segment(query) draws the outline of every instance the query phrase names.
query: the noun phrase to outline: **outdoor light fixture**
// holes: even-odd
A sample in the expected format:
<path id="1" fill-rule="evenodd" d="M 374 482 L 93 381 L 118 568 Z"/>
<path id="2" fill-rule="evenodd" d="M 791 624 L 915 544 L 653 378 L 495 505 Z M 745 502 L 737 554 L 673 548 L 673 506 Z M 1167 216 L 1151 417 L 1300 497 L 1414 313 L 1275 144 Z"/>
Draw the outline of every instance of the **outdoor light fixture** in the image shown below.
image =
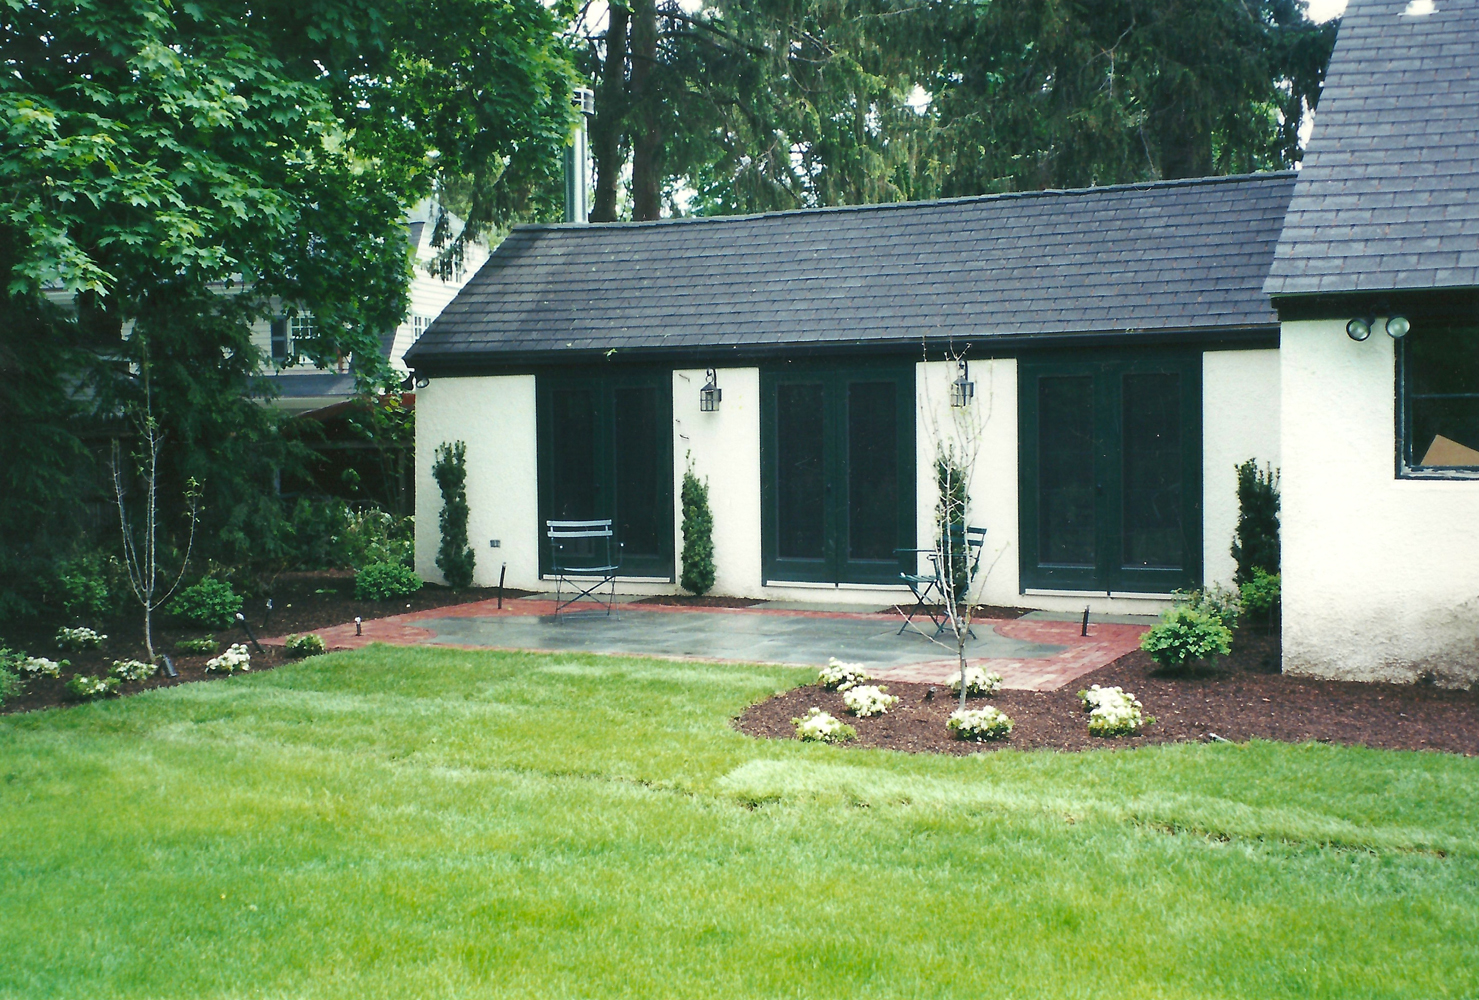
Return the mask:
<path id="1" fill-rule="evenodd" d="M 417 376 L 414 383 L 416 388 L 421 389 L 429 386 L 429 378 L 420 376 Z"/>
<path id="2" fill-rule="evenodd" d="M 1385 326 L 1386 333 L 1393 339 L 1400 339 L 1406 335 L 1410 330 L 1411 325 L 1407 317 L 1396 315 L 1387 319 Z"/>
<path id="3" fill-rule="evenodd" d="M 963 358 L 958 361 L 959 374 L 956 380 L 951 385 L 951 407 L 962 408 L 970 404 L 974 396 L 975 388 L 974 382 L 970 380 L 968 366 L 968 362 Z"/>
<path id="4" fill-rule="evenodd" d="M 1346 332 L 1351 339 L 1358 342 L 1364 341 L 1370 337 L 1372 327 L 1375 323 L 1375 317 L 1354 317 L 1346 324 Z"/>
<path id="5" fill-rule="evenodd" d="M 719 409 L 719 405 L 722 398 L 722 391 L 717 384 L 716 373 L 714 369 L 708 369 L 706 373 L 706 383 L 700 391 L 700 412 L 715 412 Z"/>

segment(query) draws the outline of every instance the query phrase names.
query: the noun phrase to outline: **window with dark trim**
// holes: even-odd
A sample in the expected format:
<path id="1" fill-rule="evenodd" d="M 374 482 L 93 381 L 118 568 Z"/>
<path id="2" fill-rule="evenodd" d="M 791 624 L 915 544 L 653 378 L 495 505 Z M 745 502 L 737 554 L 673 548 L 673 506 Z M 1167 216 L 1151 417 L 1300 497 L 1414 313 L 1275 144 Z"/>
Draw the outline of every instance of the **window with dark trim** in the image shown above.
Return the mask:
<path id="1" fill-rule="evenodd" d="M 1407 478 L 1479 478 L 1479 327 L 1432 327 L 1416 324 L 1410 333 L 1397 344 L 1398 475 Z"/>

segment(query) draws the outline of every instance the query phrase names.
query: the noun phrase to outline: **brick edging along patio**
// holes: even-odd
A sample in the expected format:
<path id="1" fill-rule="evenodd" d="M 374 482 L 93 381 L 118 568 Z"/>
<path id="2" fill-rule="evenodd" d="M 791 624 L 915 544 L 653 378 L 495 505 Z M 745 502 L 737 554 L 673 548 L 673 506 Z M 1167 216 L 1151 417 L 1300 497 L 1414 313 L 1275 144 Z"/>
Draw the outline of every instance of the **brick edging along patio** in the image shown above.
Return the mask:
<path id="1" fill-rule="evenodd" d="M 1081 636 L 1079 622 L 983 619 L 973 623 L 977 629 L 990 628 L 1003 637 L 1064 648 L 1051 655 L 1027 658 L 970 657 L 968 664 L 1001 674 L 1006 688 L 1043 691 L 1059 689 L 1136 649 L 1147 626 L 1091 622 L 1088 637 Z M 417 623 L 430 620 L 552 616 L 556 606 L 552 600 L 508 599 L 501 611 L 491 599 L 362 621 L 359 636 L 353 623 L 315 630 L 330 650 L 362 648 L 376 642 L 394 645 L 439 645 L 455 648 L 489 650 L 505 647 L 435 642 L 437 632 Z M 626 605 L 621 606 L 621 614 L 758 615 L 874 621 L 899 621 L 898 614 L 754 608 L 699 608 L 664 605 Z M 918 662 L 869 668 L 876 679 L 944 684 L 957 669 L 957 662 L 945 647 L 921 644 L 922 657 Z M 746 662 L 742 660 L 651 654 L 671 658 L 717 662 Z M 521 651 L 567 654 L 569 650 L 520 647 Z M 282 644 L 285 636 L 261 640 L 267 644 Z M 793 662 L 784 665 L 818 666 L 814 663 Z M 642 655 L 638 649 L 614 655 Z M 748 662 L 778 662 L 752 659 Z"/>

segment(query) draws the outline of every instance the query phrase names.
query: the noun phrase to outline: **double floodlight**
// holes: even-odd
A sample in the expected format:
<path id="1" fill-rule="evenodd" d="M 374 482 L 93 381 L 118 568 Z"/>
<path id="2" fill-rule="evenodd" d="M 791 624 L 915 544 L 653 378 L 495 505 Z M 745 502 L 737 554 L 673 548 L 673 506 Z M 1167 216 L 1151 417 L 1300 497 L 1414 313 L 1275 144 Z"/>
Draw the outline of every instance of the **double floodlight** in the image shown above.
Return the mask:
<path id="1" fill-rule="evenodd" d="M 1358 342 L 1367 340 L 1377 324 L 1377 317 L 1368 315 L 1350 319 L 1346 325 L 1346 332 L 1351 339 Z M 1384 326 L 1386 334 L 1394 339 L 1401 339 L 1410 331 L 1411 323 L 1405 316 L 1393 315 L 1386 318 Z"/>

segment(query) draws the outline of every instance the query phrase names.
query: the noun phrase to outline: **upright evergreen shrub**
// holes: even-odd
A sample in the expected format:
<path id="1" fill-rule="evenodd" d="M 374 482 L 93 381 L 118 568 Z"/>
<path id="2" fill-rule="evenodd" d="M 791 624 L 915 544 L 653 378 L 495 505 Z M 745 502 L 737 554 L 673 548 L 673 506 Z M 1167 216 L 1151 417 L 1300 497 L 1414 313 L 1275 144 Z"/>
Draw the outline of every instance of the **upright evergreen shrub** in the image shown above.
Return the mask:
<path id="1" fill-rule="evenodd" d="M 465 484 L 466 479 L 465 442 L 458 441 L 453 443 L 444 443 L 437 448 L 433 474 L 442 495 L 443 505 L 439 518 L 440 546 L 435 562 L 449 585 L 455 588 L 466 588 L 472 583 L 475 555 L 469 546 L 467 529 L 469 513 Z"/>
<path id="2" fill-rule="evenodd" d="M 965 542 L 966 514 L 968 501 L 966 475 L 952 454 L 940 453 L 936 460 L 936 472 L 939 495 L 936 511 L 939 551 L 947 552 L 947 539 L 952 539 L 948 545 L 950 578 L 957 603 L 968 601 L 970 582 L 968 547 Z"/>
<path id="3" fill-rule="evenodd" d="M 683 511 L 683 537 L 681 586 L 693 594 L 702 595 L 713 587 L 716 574 L 712 536 L 713 522 L 708 496 L 707 482 L 699 480 L 691 466 L 685 472 L 681 489 L 681 499 Z"/>
<path id="4" fill-rule="evenodd" d="M 1279 512 L 1280 508 L 1279 473 L 1269 465 L 1260 470 L 1256 460 L 1250 459 L 1237 467 L 1239 518 L 1231 552 L 1237 564 L 1235 581 L 1239 586 L 1253 579 L 1257 569 L 1276 576 L 1280 571 Z"/>

